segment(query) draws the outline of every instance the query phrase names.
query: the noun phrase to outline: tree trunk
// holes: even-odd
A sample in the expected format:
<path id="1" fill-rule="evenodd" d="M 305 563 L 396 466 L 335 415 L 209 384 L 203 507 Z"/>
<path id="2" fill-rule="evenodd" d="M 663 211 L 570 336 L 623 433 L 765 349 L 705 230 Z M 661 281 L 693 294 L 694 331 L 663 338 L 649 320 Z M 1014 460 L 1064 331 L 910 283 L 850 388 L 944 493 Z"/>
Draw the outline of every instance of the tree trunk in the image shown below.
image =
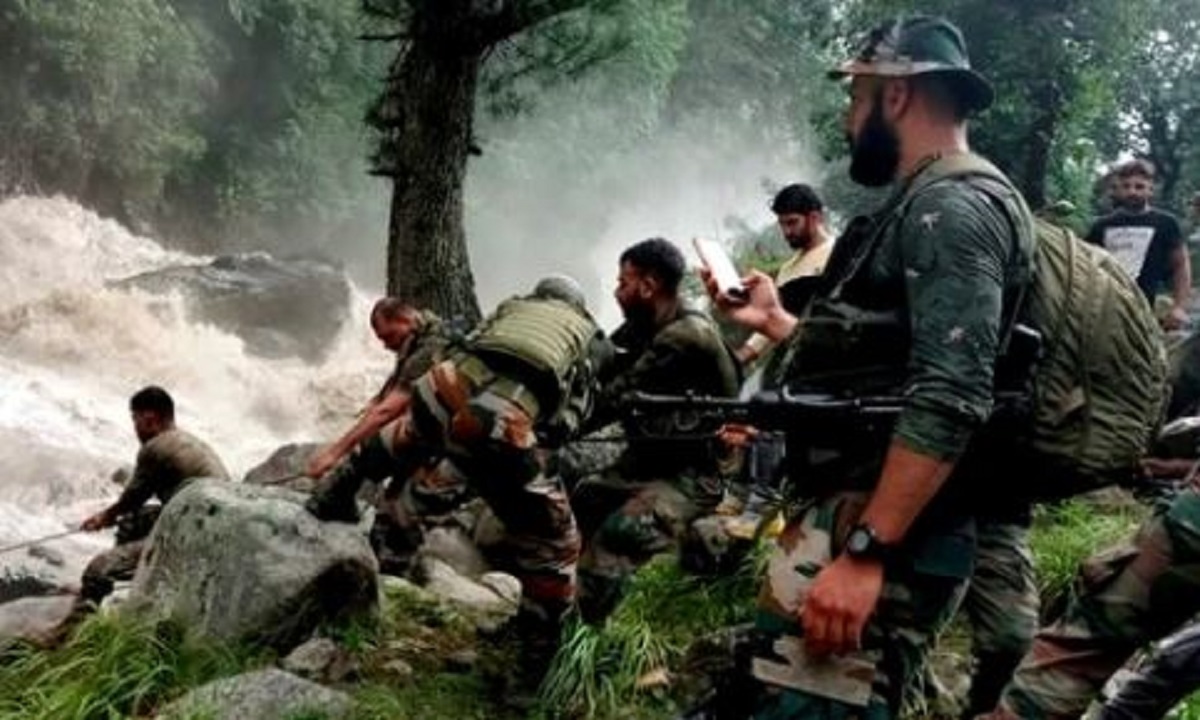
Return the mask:
<path id="1" fill-rule="evenodd" d="M 1178 134 L 1172 130 L 1167 110 L 1159 100 L 1154 100 L 1146 111 L 1148 129 L 1147 138 L 1149 145 L 1148 158 L 1155 167 L 1157 193 L 1162 206 L 1171 208 L 1176 200 L 1175 196 L 1180 179 L 1182 162 L 1180 158 Z"/>
<path id="2" fill-rule="evenodd" d="M 1057 132 L 1061 109 L 1061 95 L 1051 92 L 1046 95 L 1059 96 L 1046 105 L 1035 119 L 1025 142 L 1026 154 L 1019 183 L 1026 200 L 1031 208 L 1037 209 L 1047 205 L 1046 187 L 1052 149 Z"/>
<path id="3" fill-rule="evenodd" d="M 368 13 L 393 20 L 405 18 L 402 30 L 392 38 L 403 42 L 382 96 L 366 118 L 382 134 L 373 172 L 394 178 L 389 228 L 387 277 L 388 293 L 448 317 L 459 317 L 473 322 L 480 318 L 463 225 L 463 185 L 472 144 L 475 94 L 484 57 L 495 44 L 555 16 L 585 7 L 589 0 L 443 0 L 420 2 L 394 0 L 382 3 L 365 2 Z M 411 14 L 394 9 L 407 6 Z"/>
<path id="4" fill-rule="evenodd" d="M 480 316 L 463 224 L 463 186 L 471 143 L 475 94 L 483 53 L 438 42 L 435 38 L 417 37 L 400 59 L 400 67 L 392 74 L 381 112 L 396 123 L 384 141 L 381 172 L 392 176 L 394 185 L 388 236 L 388 293 L 448 317 L 462 317 L 474 323 Z"/>

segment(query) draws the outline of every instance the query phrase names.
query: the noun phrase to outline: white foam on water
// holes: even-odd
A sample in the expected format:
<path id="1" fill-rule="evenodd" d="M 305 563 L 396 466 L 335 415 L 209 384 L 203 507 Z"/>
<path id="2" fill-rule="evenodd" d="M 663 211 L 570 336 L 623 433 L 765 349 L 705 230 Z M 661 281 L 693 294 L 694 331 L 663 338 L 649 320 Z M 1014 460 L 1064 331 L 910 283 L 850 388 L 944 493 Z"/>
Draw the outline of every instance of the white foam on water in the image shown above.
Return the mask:
<path id="1" fill-rule="evenodd" d="M 210 442 L 238 477 L 283 443 L 325 439 L 339 432 L 387 374 L 392 357 L 375 343 L 366 320 L 370 300 L 355 290 L 351 317 L 323 363 L 313 366 L 296 359 L 263 359 L 247 353 L 241 339 L 216 327 L 189 320 L 184 298 L 108 288 L 109 281 L 168 266 L 206 263 L 212 259 L 170 251 L 62 198 L 17 197 L 0 203 L 0 448 L 0 503 L 10 503 L 51 522 L 77 522 L 83 514 L 113 499 L 119 489 L 108 480 L 113 470 L 133 463 L 138 447 L 127 409 L 129 395 L 146 384 L 165 387 L 177 401 L 177 424 Z"/>

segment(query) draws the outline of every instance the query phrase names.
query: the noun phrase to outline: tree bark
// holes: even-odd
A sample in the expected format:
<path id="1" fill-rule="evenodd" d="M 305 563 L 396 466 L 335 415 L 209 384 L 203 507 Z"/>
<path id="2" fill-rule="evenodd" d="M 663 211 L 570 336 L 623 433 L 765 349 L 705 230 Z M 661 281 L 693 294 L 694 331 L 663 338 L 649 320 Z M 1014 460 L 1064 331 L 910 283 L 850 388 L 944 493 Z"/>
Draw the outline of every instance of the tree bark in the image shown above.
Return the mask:
<path id="1" fill-rule="evenodd" d="M 1025 156 L 1019 181 L 1020 188 L 1029 206 L 1035 209 L 1043 207 L 1047 202 L 1046 187 L 1052 150 L 1064 109 L 1065 101 L 1063 94 L 1053 80 L 1045 82 L 1034 94 L 1035 106 L 1039 108 L 1027 135 L 1025 145 Z"/>
<path id="2" fill-rule="evenodd" d="M 463 190 L 473 126 L 474 100 L 483 52 L 440 45 L 428 37 L 416 37 L 391 78 L 382 108 L 386 121 L 396 125 L 383 140 L 380 171 L 393 177 L 394 185 L 389 224 L 387 272 L 388 293 L 448 317 L 461 317 L 473 322 L 480 318 L 463 226 Z"/>
<path id="3" fill-rule="evenodd" d="M 1163 205 L 1171 208 L 1174 202 L 1182 166 L 1177 132 L 1173 132 L 1168 115 L 1168 111 L 1160 100 L 1155 99 L 1147 109 L 1146 114 L 1148 129 L 1147 138 L 1149 146 L 1148 158 L 1155 167 L 1157 191 Z"/>

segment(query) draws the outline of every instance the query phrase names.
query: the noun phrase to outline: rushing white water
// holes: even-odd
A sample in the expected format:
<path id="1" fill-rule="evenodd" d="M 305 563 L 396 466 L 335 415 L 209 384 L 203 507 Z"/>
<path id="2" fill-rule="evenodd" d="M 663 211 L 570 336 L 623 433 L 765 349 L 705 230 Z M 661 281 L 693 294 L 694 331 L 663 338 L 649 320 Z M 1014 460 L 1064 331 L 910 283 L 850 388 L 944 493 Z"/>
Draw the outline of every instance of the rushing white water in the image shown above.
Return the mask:
<path id="1" fill-rule="evenodd" d="M 116 468 L 132 463 L 138 448 L 127 409 L 128 397 L 145 384 L 163 385 L 176 399 L 178 425 L 211 442 L 238 477 L 285 442 L 317 440 L 334 435 L 386 374 L 390 357 L 372 339 L 365 317 L 370 300 L 355 292 L 351 317 L 325 362 L 315 367 L 296 360 L 268 360 L 249 355 L 236 335 L 188 320 L 183 299 L 106 288 L 107 281 L 171 265 L 205 263 L 208 259 L 170 251 L 64 199 L 22 197 L 0 202 L 0 543 L 23 539 L 21 527 L 51 528 L 46 523 L 5 521 L 3 516 L 23 514 L 70 523 L 114 497 L 118 489 L 108 479 Z"/>

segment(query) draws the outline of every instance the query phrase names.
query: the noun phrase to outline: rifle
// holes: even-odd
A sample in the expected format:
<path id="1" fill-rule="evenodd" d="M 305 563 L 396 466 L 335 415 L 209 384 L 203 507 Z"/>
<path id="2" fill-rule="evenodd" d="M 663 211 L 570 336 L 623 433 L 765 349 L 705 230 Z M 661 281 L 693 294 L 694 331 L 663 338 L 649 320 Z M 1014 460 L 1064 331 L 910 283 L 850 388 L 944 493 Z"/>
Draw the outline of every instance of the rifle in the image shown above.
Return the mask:
<path id="1" fill-rule="evenodd" d="M 693 393 L 673 396 L 635 392 L 627 394 L 621 401 L 621 408 L 626 417 L 635 420 L 646 420 L 668 417 L 672 419 L 674 428 L 685 433 L 704 427 L 718 427 L 725 424 L 745 424 L 764 430 L 801 432 L 808 436 L 834 437 L 843 432 L 890 428 L 905 405 L 904 397 L 888 395 L 848 397 L 822 393 L 793 392 L 785 388 L 781 390 L 762 391 L 745 400 L 697 395 Z"/>

